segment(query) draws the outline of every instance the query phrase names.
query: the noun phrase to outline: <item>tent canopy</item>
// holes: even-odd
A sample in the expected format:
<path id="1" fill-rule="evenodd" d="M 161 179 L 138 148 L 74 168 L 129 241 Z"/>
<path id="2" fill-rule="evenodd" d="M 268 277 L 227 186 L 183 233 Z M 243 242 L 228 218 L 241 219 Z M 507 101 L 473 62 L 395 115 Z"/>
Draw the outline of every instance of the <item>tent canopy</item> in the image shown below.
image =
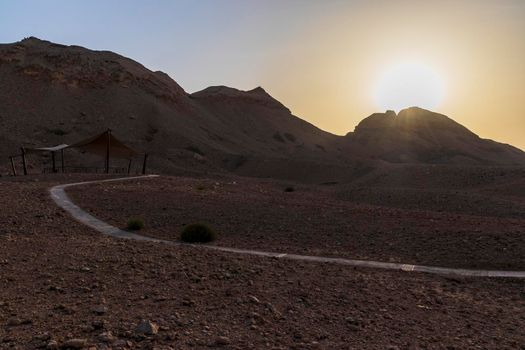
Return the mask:
<path id="1" fill-rule="evenodd" d="M 56 146 L 50 147 L 32 148 L 26 148 L 26 152 L 53 152 L 61 150 L 69 147 L 69 145 L 65 144 L 61 144 Z"/>
<path id="2" fill-rule="evenodd" d="M 116 138 L 109 129 L 106 131 L 97 135 L 70 145 L 62 144 L 50 147 L 32 148 L 26 148 L 25 151 L 29 153 L 40 152 L 53 152 L 63 150 L 69 148 L 74 148 L 84 152 L 106 157 L 109 149 L 109 156 L 113 158 L 121 158 L 128 159 L 138 155 L 139 153 Z"/>

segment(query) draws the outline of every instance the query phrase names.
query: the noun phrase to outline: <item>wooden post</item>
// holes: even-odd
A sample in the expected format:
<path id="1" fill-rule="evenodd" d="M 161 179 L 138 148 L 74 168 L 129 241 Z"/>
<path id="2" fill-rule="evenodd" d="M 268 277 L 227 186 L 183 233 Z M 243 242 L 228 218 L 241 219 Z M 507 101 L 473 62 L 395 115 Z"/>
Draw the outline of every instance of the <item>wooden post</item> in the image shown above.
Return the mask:
<path id="1" fill-rule="evenodd" d="M 61 149 L 61 172 L 64 173 L 64 149 Z"/>
<path id="2" fill-rule="evenodd" d="M 132 160 L 130 157 L 127 171 L 128 176 L 129 175 L 131 171 Z"/>
<path id="3" fill-rule="evenodd" d="M 107 131 L 107 140 L 106 165 L 106 174 L 109 174 L 110 156 L 110 145 L 111 135 L 111 131 L 109 128 Z"/>
<path id="4" fill-rule="evenodd" d="M 25 148 L 22 147 L 21 150 L 22 153 L 21 153 L 23 165 L 23 171 L 24 175 L 27 175 L 27 166 L 25 154 Z"/>
<path id="5" fill-rule="evenodd" d="M 55 153 L 54 151 L 51 152 L 52 158 L 52 172 L 55 173 L 57 172 L 56 164 Z"/>
<path id="6" fill-rule="evenodd" d="M 11 165 L 13 174 L 13 176 L 17 176 L 16 170 L 14 162 L 13 156 L 8 157 L 10 158 Z"/>
<path id="7" fill-rule="evenodd" d="M 146 153 L 145 152 L 144 157 L 142 170 L 142 174 L 145 175 L 146 173 L 146 169 L 148 154 Z"/>

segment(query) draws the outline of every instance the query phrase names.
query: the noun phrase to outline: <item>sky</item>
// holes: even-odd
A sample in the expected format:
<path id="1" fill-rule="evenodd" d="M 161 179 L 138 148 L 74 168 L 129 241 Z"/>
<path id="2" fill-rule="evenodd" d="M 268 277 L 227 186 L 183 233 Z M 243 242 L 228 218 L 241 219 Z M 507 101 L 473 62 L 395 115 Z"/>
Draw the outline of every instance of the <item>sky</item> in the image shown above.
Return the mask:
<path id="1" fill-rule="evenodd" d="M 0 43 L 14 42 L 30 36 L 65 44 L 74 44 L 98 50 L 111 50 L 140 62 L 150 69 L 165 71 L 188 92 L 198 91 L 212 85 L 225 85 L 245 90 L 260 86 L 292 110 L 294 114 L 329 132 L 342 135 L 353 130 L 359 121 L 372 113 L 417 105 L 449 116 L 481 136 L 525 148 L 525 1 L 519 0 L 361 0 L 317 0 L 148 0 L 89 0 L 0 0 Z"/>

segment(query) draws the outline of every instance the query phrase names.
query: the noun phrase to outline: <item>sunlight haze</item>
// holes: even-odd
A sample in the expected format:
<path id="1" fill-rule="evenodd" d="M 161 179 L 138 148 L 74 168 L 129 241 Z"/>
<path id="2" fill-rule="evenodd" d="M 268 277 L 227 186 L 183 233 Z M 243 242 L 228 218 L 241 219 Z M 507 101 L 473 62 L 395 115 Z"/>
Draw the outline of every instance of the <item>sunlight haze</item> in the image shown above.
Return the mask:
<path id="1" fill-rule="evenodd" d="M 440 74 L 434 71 L 432 68 L 418 62 L 405 62 L 389 67 L 383 72 L 374 89 L 374 94 L 377 107 L 382 110 L 392 109 L 398 112 L 405 107 L 416 106 L 431 110 L 439 110 L 445 94 L 445 85 Z"/>
<path id="2" fill-rule="evenodd" d="M 388 109 L 399 109 L 415 104 L 446 114 L 484 138 L 490 138 L 525 149 L 525 120 L 522 104 L 525 94 L 525 1 L 276 1 L 156 1 L 153 7 L 149 2 L 129 1 L 0 1 L 0 43 L 14 42 L 30 36 L 61 43 L 79 45 L 100 50 L 110 50 L 139 61 L 149 68 L 166 72 L 188 92 L 198 91 L 212 85 L 225 85 L 245 90 L 261 86 L 300 117 L 327 131 L 342 135 L 353 130 L 357 123 L 370 114 Z M 387 71 L 394 66 L 402 66 L 411 87 L 404 92 L 395 84 L 400 74 Z M 419 95 L 403 96 L 411 89 L 417 90 Z"/>

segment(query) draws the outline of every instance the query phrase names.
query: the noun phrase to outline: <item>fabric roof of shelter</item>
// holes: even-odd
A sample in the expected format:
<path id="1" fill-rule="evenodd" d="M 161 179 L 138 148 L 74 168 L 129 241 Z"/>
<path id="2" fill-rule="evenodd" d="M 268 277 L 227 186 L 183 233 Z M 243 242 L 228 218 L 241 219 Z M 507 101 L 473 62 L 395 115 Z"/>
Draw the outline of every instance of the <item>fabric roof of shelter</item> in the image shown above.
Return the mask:
<path id="1" fill-rule="evenodd" d="M 55 146 L 51 147 L 33 148 L 26 149 L 26 151 L 32 152 L 30 151 L 36 152 L 43 151 L 41 152 L 48 151 L 52 152 L 61 150 L 66 148 L 70 146 L 66 144 L 62 144 Z"/>
<path id="2" fill-rule="evenodd" d="M 100 134 L 70 145 L 64 144 L 51 147 L 33 148 L 25 148 L 26 152 L 30 153 L 39 152 L 45 152 L 47 151 L 52 152 L 62 150 L 68 148 L 76 148 L 83 152 L 94 154 L 105 157 L 107 152 L 107 144 L 109 139 L 110 151 L 110 157 L 115 158 L 124 158 L 128 159 L 139 154 L 139 153 L 119 140 L 108 131 L 107 131 Z"/>
<path id="3" fill-rule="evenodd" d="M 71 148 L 76 148 L 82 151 L 89 153 L 100 155 L 105 157 L 107 152 L 108 132 L 103 133 L 98 135 L 76 143 L 69 146 Z M 110 148 L 110 157 L 119 158 L 130 158 L 139 154 L 138 152 L 123 143 L 110 133 L 109 132 Z"/>

